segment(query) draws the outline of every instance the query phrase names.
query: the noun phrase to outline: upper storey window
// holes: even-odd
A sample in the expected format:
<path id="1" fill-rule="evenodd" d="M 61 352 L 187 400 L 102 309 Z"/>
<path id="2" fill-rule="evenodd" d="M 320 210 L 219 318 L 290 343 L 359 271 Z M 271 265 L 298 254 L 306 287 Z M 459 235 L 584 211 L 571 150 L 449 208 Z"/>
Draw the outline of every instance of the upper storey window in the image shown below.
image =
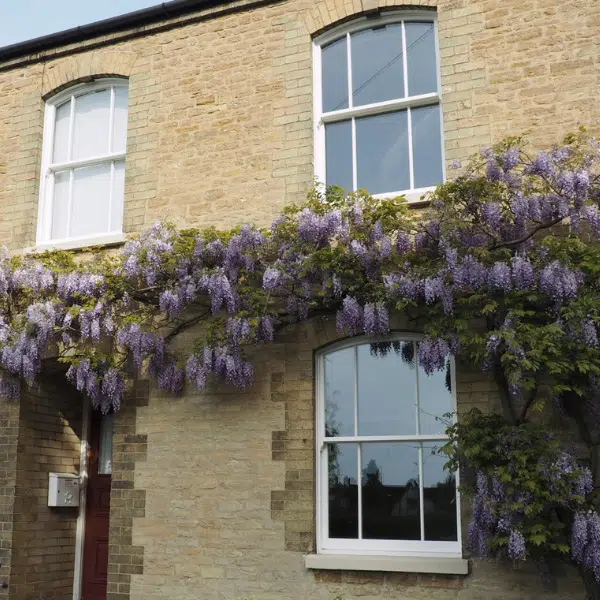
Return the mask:
<path id="1" fill-rule="evenodd" d="M 443 181 L 443 151 L 436 22 L 431 17 L 414 15 L 409 18 L 390 17 L 360 21 L 343 30 L 328 34 L 315 41 L 315 91 L 316 143 L 315 162 L 317 180 L 328 185 L 338 185 L 348 190 L 365 189 L 375 195 L 397 195 L 404 192 L 410 199 L 418 199 L 424 192 Z"/>
<path id="2" fill-rule="evenodd" d="M 122 237 L 128 105 L 128 89 L 126 80 L 105 80 L 74 87 L 52 98 L 46 105 L 37 243 L 42 246 L 75 247 L 119 241 Z"/>

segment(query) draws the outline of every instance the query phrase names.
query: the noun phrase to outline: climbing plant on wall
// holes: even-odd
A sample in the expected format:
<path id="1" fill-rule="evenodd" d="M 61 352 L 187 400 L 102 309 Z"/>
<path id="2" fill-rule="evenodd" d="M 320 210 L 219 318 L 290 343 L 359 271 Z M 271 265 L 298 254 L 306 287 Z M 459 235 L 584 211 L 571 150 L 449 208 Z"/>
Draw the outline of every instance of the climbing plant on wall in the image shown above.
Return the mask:
<path id="1" fill-rule="evenodd" d="M 598 348 L 600 248 L 600 156 L 598 143 L 581 132 L 566 139 L 564 145 L 530 155 L 521 139 L 511 138 L 477 155 L 432 195 L 428 208 L 416 210 L 401 199 L 376 199 L 363 192 L 346 195 L 339 189 L 312 190 L 305 205 L 289 207 L 265 230 L 248 225 L 230 230 L 182 230 L 160 223 L 127 243 L 120 252 L 99 252 L 92 257 L 65 252 L 0 257 L 0 392 L 16 398 L 22 385 L 33 385 L 47 356 L 68 364 L 65 378 L 103 410 L 118 409 L 130 379 L 138 370 L 155 379 L 161 389 L 180 394 L 186 384 L 202 390 L 211 378 L 244 388 L 254 378 L 250 347 L 272 342 L 279 328 L 322 315 L 334 315 L 338 330 L 348 335 L 386 336 L 392 312 L 407 314 L 426 335 L 419 345 L 419 361 L 427 373 L 443 368 L 452 355 L 494 376 L 502 399 L 502 415 L 468 415 L 449 430 L 452 442 L 445 448 L 452 468 L 470 469 L 474 511 L 468 541 L 476 554 L 501 553 L 516 561 L 560 556 L 572 558 L 588 576 L 600 581 L 600 519 L 591 500 L 600 438 L 600 352 Z M 575 425 L 587 448 L 588 469 L 552 433 L 531 423 L 531 415 L 545 408 L 556 412 Z M 185 330 L 195 341 L 174 347 L 173 340 Z"/>

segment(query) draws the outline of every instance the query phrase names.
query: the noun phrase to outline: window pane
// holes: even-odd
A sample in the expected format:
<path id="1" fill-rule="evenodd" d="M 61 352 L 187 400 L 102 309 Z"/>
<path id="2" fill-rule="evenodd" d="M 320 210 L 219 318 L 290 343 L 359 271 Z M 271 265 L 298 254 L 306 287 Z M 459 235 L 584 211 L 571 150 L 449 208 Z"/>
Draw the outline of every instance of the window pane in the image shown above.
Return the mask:
<path id="1" fill-rule="evenodd" d="M 352 155 L 352 136 L 351 121 L 347 121 L 326 125 L 325 133 L 326 141 L 326 185 L 337 185 L 349 190 L 353 190 Z"/>
<path id="2" fill-rule="evenodd" d="M 419 452 L 416 444 L 400 443 L 362 443 L 361 447 L 362 453 L 362 513 L 363 539 L 384 539 L 421 540 L 420 519 L 419 463 Z"/>
<path id="3" fill-rule="evenodd" d="M 329 538 L 358 538 L 358 519 L 357 444 L 333 444 L 328 446 L 329 486 Z"/>
<path id="4" fill-rule="evenodd" d="M 373 355 L 369 344 L 358 347 L 358 435 L 413 435 L 417 434 L 416 421 L 416 371 L 414 367 L 414 352 L 409 352 L 414 347 L 412 343 L 403 343 L 405 352 L 392 350 L 385 354 Z"/>
<path id="5" fill-rule="evenodd" d="M 107 414 L 102 417 L 101 424 L 99 448 L 99 453 L 98 474 L 112 474 L 112 459 L 113 437 L 113 424 L 114 414 Z"/>
<path id="6" fill-rule="evenodd" d="M 54 139 L 54 145 L 52 159 L 53 164 L 68 161 L 69 128 L 71 105 L 70 100 L 60 106 L 56 109 Z"/>
<path id="7" fill-rule="evenodd" d="M 448 362 L 445 370 L 435 372 L 428 376 L 419 365 L 419 408 L 420 434 L 443 434 L 449 424 L 443 415 L 454 412 L 454 404 L 451 389 L 451 378 L 450 363 Z"/>
<path id="8" fill-rule="evenodd" d="M 98 92 L 94 92 L 75 98 L 75 111 L 73 159 L 77 160 L 89 157 L 107 154 L 109 150 L 109 125 L 110 103 L 110 90 L 105 90 Z"/>
<path id="9" fill-rule="evenodd" d="M 321 54 L 322 68 L 323 112 L 326 112 L 348 108 L 348 77 L 347 54 L 347 45 L 346 36 L 322 48 Z"/>
<path id="10" fill-rule="evenodd" d="M 324 355 L 324 385 L 326 420 L 326 435 L 332 437 L 354 435 L 354 407 L 355 385 L 355 348 L 347 348 Z"/>
<path id="11" fill-rule="evenodd" d="M 113 185 L 112 202 L 110 222 L 110 231 L 120 233 L 122 230 L 123 217 L 124 199 L 125 175 L 125 161 L 118 161 L 113 164 L 115 164 Z"/>
<path id="12" fill-rule="evenodd" d="M 125 152 L 126 148 L 127 128 L 128 106 L 128 89 L 125 87 L 115 87 L 115 109 L 113 121 L 113 137 L 112 152 Z"/>
<path id="13" fill-rule="evenodd" d="M 352 81 L 353 89 L 353 105 L 357 106 L 404 97 L 403 66 L 402 31 L 401 25 L 387 25 L 383 28 L 363 30 L 351 36 Z"/>
<path id="14" fill-rule="evenodd" d="M 108 232 L 108 207 L 110 192 L 110 163 L 77 169 L 74 172 L 73 195 L 70 237 L 74 237 Z"/>
<path id="15" fill-rule="evenodd" d="M 456 483 L 454 474 L 444 470 L 444 464 L 448 461 L 445 456 L 431 453 L 441 444 L 423 444 L 424 510 L 425 539 L 431 541 L 457 541 L 457 520 Z"/>
<path id="16" fill-rule="evenodd" d="M 68 237 L 68 207 L 69 191 L 70 171 L 62 171 L 54 174 L 54 193 L 52 207 L 52 217 L 51 238 L 54 240 Z"/>
<path id="17" fill-rule="evenodd" d="M 413 151 L 414 181 L 415 188 L 430 186 L 442 183 L 443 178 L 442 161 L 442 149 L 440 115 L 440 105 L 435 105 L 411 109 Z"/>
<path id="18" fill-rule="evenodd" d="M 407 111 L 402 111 L 375 116 L 362 118 L 356 120 L 358 188 L 364 188 L 372 194 L 405 190 L 410 188 L 407 119 Z"/>
<path id="19" fill-rule="evenodd" d="M 433 23 L 405 22 L 407 53 L 408 79 L 408 95 L 412 96 L 437 91 L 437 69 L 435 49 L 435 32 Z"/>

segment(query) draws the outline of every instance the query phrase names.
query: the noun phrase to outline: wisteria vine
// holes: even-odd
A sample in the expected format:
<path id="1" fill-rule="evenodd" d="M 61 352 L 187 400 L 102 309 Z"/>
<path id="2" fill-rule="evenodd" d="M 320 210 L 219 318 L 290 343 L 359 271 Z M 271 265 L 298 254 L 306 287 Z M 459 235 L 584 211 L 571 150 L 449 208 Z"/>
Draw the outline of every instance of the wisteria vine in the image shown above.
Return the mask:
<path id="1" fill-rule="evenodd" d="M 153 378 L 160 389 L 180 394 L 188 384 L 202 391 L 211 379 L 246 388 L 253 380 L 252 346 L 273 342 L 279 329 L 310 318 L 333 315 L 338 331 L 347 335 L 387 336 L 395 314 L 406 314 L 424 337 L 418 348 L 420 362 L 427 373 L 444 368 L 451 355 L 493 375 L 501 392 L 503 416 L 514 429 L 526 422 L 530 411 L 548 406 L 573 419 L 589 449 L 597 447 L 600 421 L 600 353 L 598 348 L 600 251 L 597 242 L 600 237 L 599 145 L 582 131 L 551 150 L 530 155 L 521 139 L 512 138 L 480 153 L 431 195 L 428 209 L 414 209 L 402 199 L 376 199 L 361 191 L 347 195 L 340 188 L 314 189 L 304 205 L 287 208 L 266 230 L 248 224 L 231 230 L 179 230 L 161 222 L 126 244 L 120 253 L 98 253 L 90 258 L 65 252 L 13 256 L 0 254 L 0 395 L 17 398 L 21 385 L 33 385 L 48 358 L 67 363 L 66 379 L 103 411 L 119 408 L 130 380 L 139 373 Z M 492 463 L 480 466 L 476 486 L 472 549 L 482 554 L 501 547 L 516 561 L 531 554 L 541 534 L 523 529 L 517 510 L 505 511 L 506 505 L 525 505 L 525 499 L 510 496 L 503 480 L 494 479 Z M 566 503 L 574 538 L 566 547 L 557 542 L 552 551 L 565 552 L 600 580 L 600 532 L 596 510 L 586 504 L 590 479 L 586 477 L 578 504 Z M 543 488 L 565 478 L 571 486 L 582 473 L 563 455 L 561 475 L 551 470 L 536 482 Z M 181 348 L 172 342 L 184 331 L 195 340 Z M 597 457 L 591 452 L 591 468 L 595 475 Z"/>

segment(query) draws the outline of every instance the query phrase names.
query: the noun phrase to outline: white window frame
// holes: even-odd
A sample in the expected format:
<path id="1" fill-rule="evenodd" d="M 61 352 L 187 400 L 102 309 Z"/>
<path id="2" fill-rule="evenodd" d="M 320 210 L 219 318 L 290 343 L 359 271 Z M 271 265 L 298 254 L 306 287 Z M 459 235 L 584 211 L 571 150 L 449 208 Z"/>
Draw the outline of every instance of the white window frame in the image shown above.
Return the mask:
<path id="1" fill-rule="evenodd" d="M 417 540 L 377 540 L 330 538 L 328 516 L 329 510 L 328 451 L 328 443 L 395 442 L 444 442 L 449 438 L 445 435 L 402 435 L 325 437 L 324 357 L 333 352 L 375 342 L 418 342 L 423 339 L 422 335 L 406 333 L 398 333 L 385 338 L 377 338 L 363 337 L 346 340 L 326 347 L 317 352 L 315 357 L 316 399 L 316 497 L 317 519 L 317 554 L 367 556 L 371 555 L 404 557 L 457 558 L 462 557 L 461 513 L 459 487 L 459 472 L 456 473 L 457 540 L 452 542 Z M 452 411 L 456 413 L 456 381 L 455 362 L 451 358 L 452 398 Z M 422 448 L 419 475 L 420 505 L 423 508 L 423 495 Z M 418 394 L 418 356 L 415 354 L 415 368 Z M 424 533 L 424 512 L 421 508 L 420 513 L 422 536 Z M 361 504 L 361 487 L 359 478 L 358 483 L 358 503 Z M 355 387 L 355 403 L 357 402 L 358 376 L 356 376 Z M 360 512 L 359 513 L 359 536 L 361 531 Z"/>
<path id="2" fill-rule="evenodd" d="M 59 239 L 51 239 L 54 187 L 54 173 L 64 170 L 109 163 L 112 164 L 111 175 L 111 195 L 115 161 L 123 161 L 126 157 L 126 151 L 122 152 L 108 153 L 79 160 L 71 160 L 59 163 L 52 163 L 52 157 L 54 145 L 56 114 L 58 107 L 67 101 L 71 100 L 71 124 L 69 134 L 69 151 L 72 151 L 73 137 L 73 126 L 74 98 L 106 89 L 111 89 L 111 99 L 109 129 L 109 148 L 111 147 L 115 98 L 115 89 L 119 87 L 128 89 L 129 81 L 122 78 L 100 78 L 92 82 L 74 85 L 50 98 L 45 105 L 45 109 L 41 171 L 36 239 L 36 248 L 40 250 L 77 248 L 105 244 L 117 243 L 125 240 L 121 222 L 120 231 L 88 236 L 76 236 Z M 112 197 L 109 201 L 110 212 Z M 71 187 L 73 179 L 71 175 Z"/>
<path id="3" fill-rule="evenodd" d="M 440 128 L 442 171 L 442 181 L 446 180 L 445 152 L 441 77 L 438 22 L 435 11 L 412 11 L 406 12 L 387 12 L 379 15 L 359 18 L 351 23 L 337 27 L 313 39 L 313 90 L 314 140 L 314 164 L 315 178 L 318 184 L 325 184 L 326 178 L 325 124 L 361 117 L 381 114 L 406 109 L 408 112 L 408 132 L 409 166 L 411 185 L 410 189 L 374 194 L 374 198 L 392 198 L 404 195 L 409 202 L 423 201 L 427 194 L 435 190 L 436 186 L 413 188 L 414 173 L 410 109 L 419 107 L 437 104 L 440 108 Z M 367 29 L 389 24 L 396 24 L 410 21 L 431 22 L 434 26 L 437 75 L 437 92 L 430 93 L 352 107 L 351 80 L 351 63 L 349 38 L 351 34 Z M 322 70 L 321 63 L 322 47 L 343 37 L 347 37 L 348 64 L 349 108 L 323 113 L 322 108 Z M 357 190 L 356 145 L 356 128 L 353 120 L 352 132 L 353 188 Z M 406 92 L 408 83 L 408 67 L 406 49 L 404 49 L 403 56 L 404 85 Z"/>

